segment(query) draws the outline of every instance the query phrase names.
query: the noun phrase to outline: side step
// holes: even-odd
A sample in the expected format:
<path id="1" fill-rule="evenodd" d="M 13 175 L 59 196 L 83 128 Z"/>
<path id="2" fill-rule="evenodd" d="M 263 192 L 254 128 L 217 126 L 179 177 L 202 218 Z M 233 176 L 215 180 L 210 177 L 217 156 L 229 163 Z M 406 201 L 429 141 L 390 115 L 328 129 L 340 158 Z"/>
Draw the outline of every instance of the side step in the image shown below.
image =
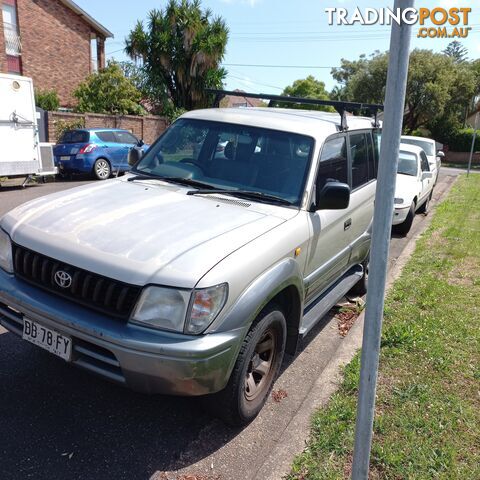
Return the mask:
<path id="1" fill-rule="evenodd" d="M 363 268 L 361 265 L 357 265 L 348 271 L 334 284 L 323 293 L 310 305 L 306 309 L 305 308 L 299 334 L 304 337 L 327 312 L 361 279 L 363 275 Z"/>

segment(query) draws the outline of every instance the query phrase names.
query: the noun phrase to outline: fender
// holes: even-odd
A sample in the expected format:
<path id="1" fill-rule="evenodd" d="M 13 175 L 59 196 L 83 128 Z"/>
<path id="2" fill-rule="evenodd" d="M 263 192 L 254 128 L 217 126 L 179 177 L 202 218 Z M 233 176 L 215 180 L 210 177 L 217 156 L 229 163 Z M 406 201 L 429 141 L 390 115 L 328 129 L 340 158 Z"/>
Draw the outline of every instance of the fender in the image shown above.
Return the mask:
<path id="1" fill-rule="evenodd" d="M 304 290 L 303 279 L 298 263 L 292 258 L 285 258 L 255 279 L 244 291 L 226 313 L 213 323 L 206 333 L 222 332 L 236 329 L 243 326 L 245 327 L 245 335 L 255 319 L 265 306 L 280 292 L 287 287 L 293 286 L 297 289 L 300 300 L 300 314 L 303 309 Z"/>

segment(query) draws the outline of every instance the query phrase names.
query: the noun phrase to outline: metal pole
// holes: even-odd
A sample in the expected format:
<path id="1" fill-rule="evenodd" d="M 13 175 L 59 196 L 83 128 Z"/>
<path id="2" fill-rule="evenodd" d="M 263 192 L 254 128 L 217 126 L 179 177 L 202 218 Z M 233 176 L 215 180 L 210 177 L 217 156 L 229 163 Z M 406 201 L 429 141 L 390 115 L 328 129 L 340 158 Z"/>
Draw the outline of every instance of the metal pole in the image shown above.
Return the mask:
<path id="1" fill-rule="evenodd" d="M 479 113 L 477 112 L 474 123 L 474 131 L 469 159 L 468 167 L 467 172 L 467 177 L 469 176 L 473 157 L 474 150 L 476 139 L 478 123 Z"/>
<path id="2" fill-rule="evenodd" d="M 368 475 L 374 414 L 376 385 L 377 379 L 386 278 L 397 169 L 408 73 L 411 26 L 406 24 L 397 25 L 393 23 L 391 33 L 389 63 L 387 79 L 385 108 L 376 195 L 369 269 L 369 286 L 367 294 L 365 322 L 362 347 L 359 395 L 357 410 L 354 455 L 352 469 L 352 480 L 368 480 Z M 414 0 L 394 0 L 394 11 L 413 7 Z"/>

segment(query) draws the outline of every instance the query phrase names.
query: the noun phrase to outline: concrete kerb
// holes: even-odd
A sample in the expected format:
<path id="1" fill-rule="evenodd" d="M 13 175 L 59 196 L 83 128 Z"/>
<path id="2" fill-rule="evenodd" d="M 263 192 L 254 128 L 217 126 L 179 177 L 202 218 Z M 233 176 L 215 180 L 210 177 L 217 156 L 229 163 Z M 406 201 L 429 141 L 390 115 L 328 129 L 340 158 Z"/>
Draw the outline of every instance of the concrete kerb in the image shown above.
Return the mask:
<path id="1" fill-rule="evenodd" d="M 311 417 L 314 412 L 327 404 L 329 399 L 338 389 L 343 378 L 342 368 L 350 362 L 356 353 L 361 348 L 364 320 L 364 313 L 362 312 L 340 346 L 330 362 L 316 381 L 297 412 L 292 418 L 272 452 L 259 469 L 254 478 L 258 480 L 279 480 L 289 473 L 293 459 L 298 454 L 302 452 L 310 435 Z M 418 240 L 429 226 L 432 220 L 432 214 L 436 207 L 434 207 L 431 213 L 422 224 L 420 229 L 414 233 L 402 251 L 398 259 L 388 273 L 386 287 L 388 291 L 399 276 L 414 250 Z M 455 181 L 451 181 L 442 192 L 442 196 L 449 192 Z"/>

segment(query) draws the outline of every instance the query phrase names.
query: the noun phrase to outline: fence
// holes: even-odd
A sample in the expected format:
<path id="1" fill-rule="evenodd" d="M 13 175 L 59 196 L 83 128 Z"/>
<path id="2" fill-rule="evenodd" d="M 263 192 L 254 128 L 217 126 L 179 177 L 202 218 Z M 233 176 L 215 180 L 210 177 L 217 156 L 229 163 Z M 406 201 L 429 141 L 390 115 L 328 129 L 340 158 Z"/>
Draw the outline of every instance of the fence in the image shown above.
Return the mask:
<path id="1" fill-rule="evenodd" d="M 445 162 L 455 164 L 460 164 L 467 165 L 469 160 L 470 152 L 458 152 L 448 151 L 446 153 Z M 480 152 L 476 152 L 473 157 L 472 164 L 475 165 L 480 165 Z"/>
<path id="2" fill-rule="evenodd" d="M 130 131 L 139 138 L 144 140 L 145 143 L 150 144 L 167 128 L 168 122 L 166 118 L 157 116 L 108 115 L 87 113 L 81 114 L 62 112 L 48 112 L 48 142 L 57 142 L 56 133 L 56 128 L 58 121 L 69 122 L 83 121 L 85 128 L 118 128 Z"/>

